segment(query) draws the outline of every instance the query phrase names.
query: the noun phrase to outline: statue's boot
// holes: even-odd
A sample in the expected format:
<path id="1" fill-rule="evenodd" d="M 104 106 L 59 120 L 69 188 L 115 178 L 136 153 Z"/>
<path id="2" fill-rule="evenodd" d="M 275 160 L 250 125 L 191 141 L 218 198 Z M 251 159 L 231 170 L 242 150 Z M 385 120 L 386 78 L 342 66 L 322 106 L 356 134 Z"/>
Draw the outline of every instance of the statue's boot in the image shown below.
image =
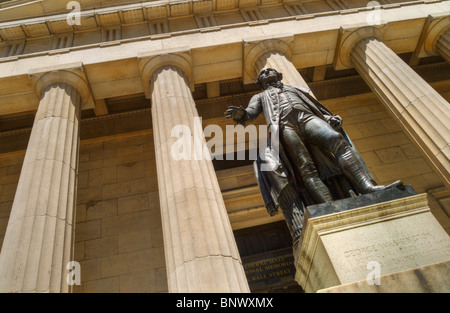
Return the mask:
<path id="1" fill-rule="evenodd" d="M 309 194 L 313 199 L 316 204 L 323 203 L 330 201 L 334 201 L 331 193 L 327 186 L 323 182 L 319 177 L 317 170 L 308 164 L 306 164 L 300 169 L 303 180 L 304 185 Z"/>
<path id="2" fill-rule="evenodd" d="M 338 150 L 336 154 L 339 166 L 346 177 L 350 180 L 353 185 L 355 185 L 362 194 L 366 194 L 381 190 L 384 190 L 403 185 L 403 181 L 398 180 L 388 185 L 376 185 L 373 181 L 368 175 L 364 169 L 361 163 L 355 156 L 352 150 L 347 146 L 341 146 Z"/>

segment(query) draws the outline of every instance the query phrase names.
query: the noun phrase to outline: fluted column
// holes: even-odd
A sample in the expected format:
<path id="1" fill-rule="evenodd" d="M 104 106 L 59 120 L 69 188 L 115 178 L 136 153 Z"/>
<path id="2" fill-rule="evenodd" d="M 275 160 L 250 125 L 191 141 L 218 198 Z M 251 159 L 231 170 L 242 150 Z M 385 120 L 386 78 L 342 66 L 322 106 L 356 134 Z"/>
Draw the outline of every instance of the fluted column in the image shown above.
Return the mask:
<path id="1" fill-rule="evenodd" d="M 0 292 L 67 292 L 70 288 L 66 282 L 66 265 L 71 259 L 78 156 L 80 110 L 82 101 L 80 92 L 69 84 L 52 82 L 43 89 L 29 141 L 0 256 Z"/>
<path id="2" fill-rule="evenodd" d="M 293 64 L 286 55 L 285 53 L 276 50 L 272 50 L 263 54 L 263 55 L 256 60 L 255 67 L 260 70 L 265 67 L 270 67 L 275 69 L 283 74 L 283 80 L 282 80 L 285 85 L 309 87 L 303 78 Z"/>
<path id="3" fill-rule="evenodd" d="M 202 156 L 195 156 L 193 151 L 180 160 L 174 154 L 173 148 L 176 140 L 185 140 L 194 149 L 195 141 L 191 135 L 199 134 L 198 138 L 203 146 L 204 140 L 201 123 L 195 123 L 194 119 L 198 115 L 185 72 L 175 65 L 167 65 L 153 70 L 150 78 L 151 84 L 152 116 L 158 183 L 160 198 L 169 292 L 250 292 L 215 172 L 211 161 Z M 172 131 L 184 124 L 188 131 L 182 139 L 177 139 Z"/>
<path id="4" fill-rule="evenodd" d="M 445 184 L 450 187 L 450 145 L 450 104 L 440 95 L 399 57 L 380 40 L 374 37 L 367 37 L 361 40 L 357 41 L 350 53 L 350 59 L 355 68 L 389 111 L 393 114 L 413 140 L 426 156 Z"/>
<path id="5" fill-rule="evenodd" d="M 283 74 L 283 83 L 287 85 L 301 86 L 309 88 L 303 77 L 300 74 L 291 61 L 293 38 L 289 37 L 288 38 L 278 39 L 268 39 L 253 43 L 253 42 L 246 43 L 246 48 L 244 52 L 245 74 L 254 81 L 257 77 L 260 70 L 265 67 L 270 67 L 275 69 Z"/>
<path id="6" fill-rule="evenodd" d="M 447 31 L 442 34 L 439 38 L 436 43 L 436 50 L 439 55 L 443 57 L 446 61 L 450 63 L 450 29 L 447 30 Z"/>

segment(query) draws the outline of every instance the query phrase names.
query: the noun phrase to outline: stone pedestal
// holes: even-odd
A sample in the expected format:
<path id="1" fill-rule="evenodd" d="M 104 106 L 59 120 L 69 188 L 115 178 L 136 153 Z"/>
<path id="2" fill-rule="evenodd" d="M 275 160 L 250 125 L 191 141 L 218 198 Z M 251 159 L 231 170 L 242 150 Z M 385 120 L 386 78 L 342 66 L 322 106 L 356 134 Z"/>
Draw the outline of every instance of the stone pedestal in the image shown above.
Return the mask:
<path id="1" fill-rule="evenodd" d="M 403 189 L 396 188 L 361 196 L 308 207 L 305 214 L 305 226 L 299 246 L 294 249 L 294 254 L 296 269 L 296 280 L 306 292 L 316 292 L 322 289 L 357 282 L 376 285 L 378 278 L 450 260 L 450 238 L 431 213 L 427 203 L 426 194 L 417 195 L 411 187 L 407 186 Z M 401 291 L 401 288 L 390 290 L 389 292 Z M 408 284 L 407 278 L 400 286 Z M 440 271 L 446 267 L 441 265 Z M 383 292 L 381 288 L 376 290 Z"/>

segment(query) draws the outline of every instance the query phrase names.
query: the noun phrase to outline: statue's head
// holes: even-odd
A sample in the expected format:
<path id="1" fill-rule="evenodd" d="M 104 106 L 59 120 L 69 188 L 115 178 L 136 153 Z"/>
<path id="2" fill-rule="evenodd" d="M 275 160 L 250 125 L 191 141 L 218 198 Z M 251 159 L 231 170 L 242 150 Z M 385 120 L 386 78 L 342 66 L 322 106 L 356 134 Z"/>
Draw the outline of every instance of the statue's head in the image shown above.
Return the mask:
<path id="1" fill-rule="evenodd" d="M 264 67 L 259 73 L 256 82 L 256 84 L 260 89 L 265 90 L 271 81 L 272 82 L 276 82 L 281 81 L 283 77 L 281 73 L 274 69 L 269 67 Z"/>

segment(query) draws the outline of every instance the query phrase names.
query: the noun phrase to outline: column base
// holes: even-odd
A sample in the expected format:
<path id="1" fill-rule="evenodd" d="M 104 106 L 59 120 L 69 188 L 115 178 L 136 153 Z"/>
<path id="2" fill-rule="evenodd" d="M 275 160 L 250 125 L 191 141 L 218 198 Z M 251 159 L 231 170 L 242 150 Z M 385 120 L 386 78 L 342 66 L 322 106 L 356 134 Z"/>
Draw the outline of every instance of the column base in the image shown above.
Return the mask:
<path id="1" fill-rule="evenodd" d="M 296 274 L 295 279 L 306 292 L 328 291 L 341 292 L 354 292 L 371 287 L 374 292 L 398 292 L 415 284 L 422 284 L 422 289 L 433 288 L 425 285 L 430 282 L 424 280 L 412 283 L 414 277 L 420 277 L 422 267 L 432 268 L 433 278 L 436 271 L 441 271 L 446 267 L 445 262 L 450 261 L 450 238 L 431 213 L 427 203 L 426 194 L 417 195 L 410 185 L 402 188 L 395 188 L 356 197 L 310 206 L 306 209 L 304 230 L 298 246 L 294 248 Z M 384 289 L 377 284 L 395 280 L 395 284 L 387 283 Z M 439 281 L 431 281 L 432 284 L 439 284 Z"/>

